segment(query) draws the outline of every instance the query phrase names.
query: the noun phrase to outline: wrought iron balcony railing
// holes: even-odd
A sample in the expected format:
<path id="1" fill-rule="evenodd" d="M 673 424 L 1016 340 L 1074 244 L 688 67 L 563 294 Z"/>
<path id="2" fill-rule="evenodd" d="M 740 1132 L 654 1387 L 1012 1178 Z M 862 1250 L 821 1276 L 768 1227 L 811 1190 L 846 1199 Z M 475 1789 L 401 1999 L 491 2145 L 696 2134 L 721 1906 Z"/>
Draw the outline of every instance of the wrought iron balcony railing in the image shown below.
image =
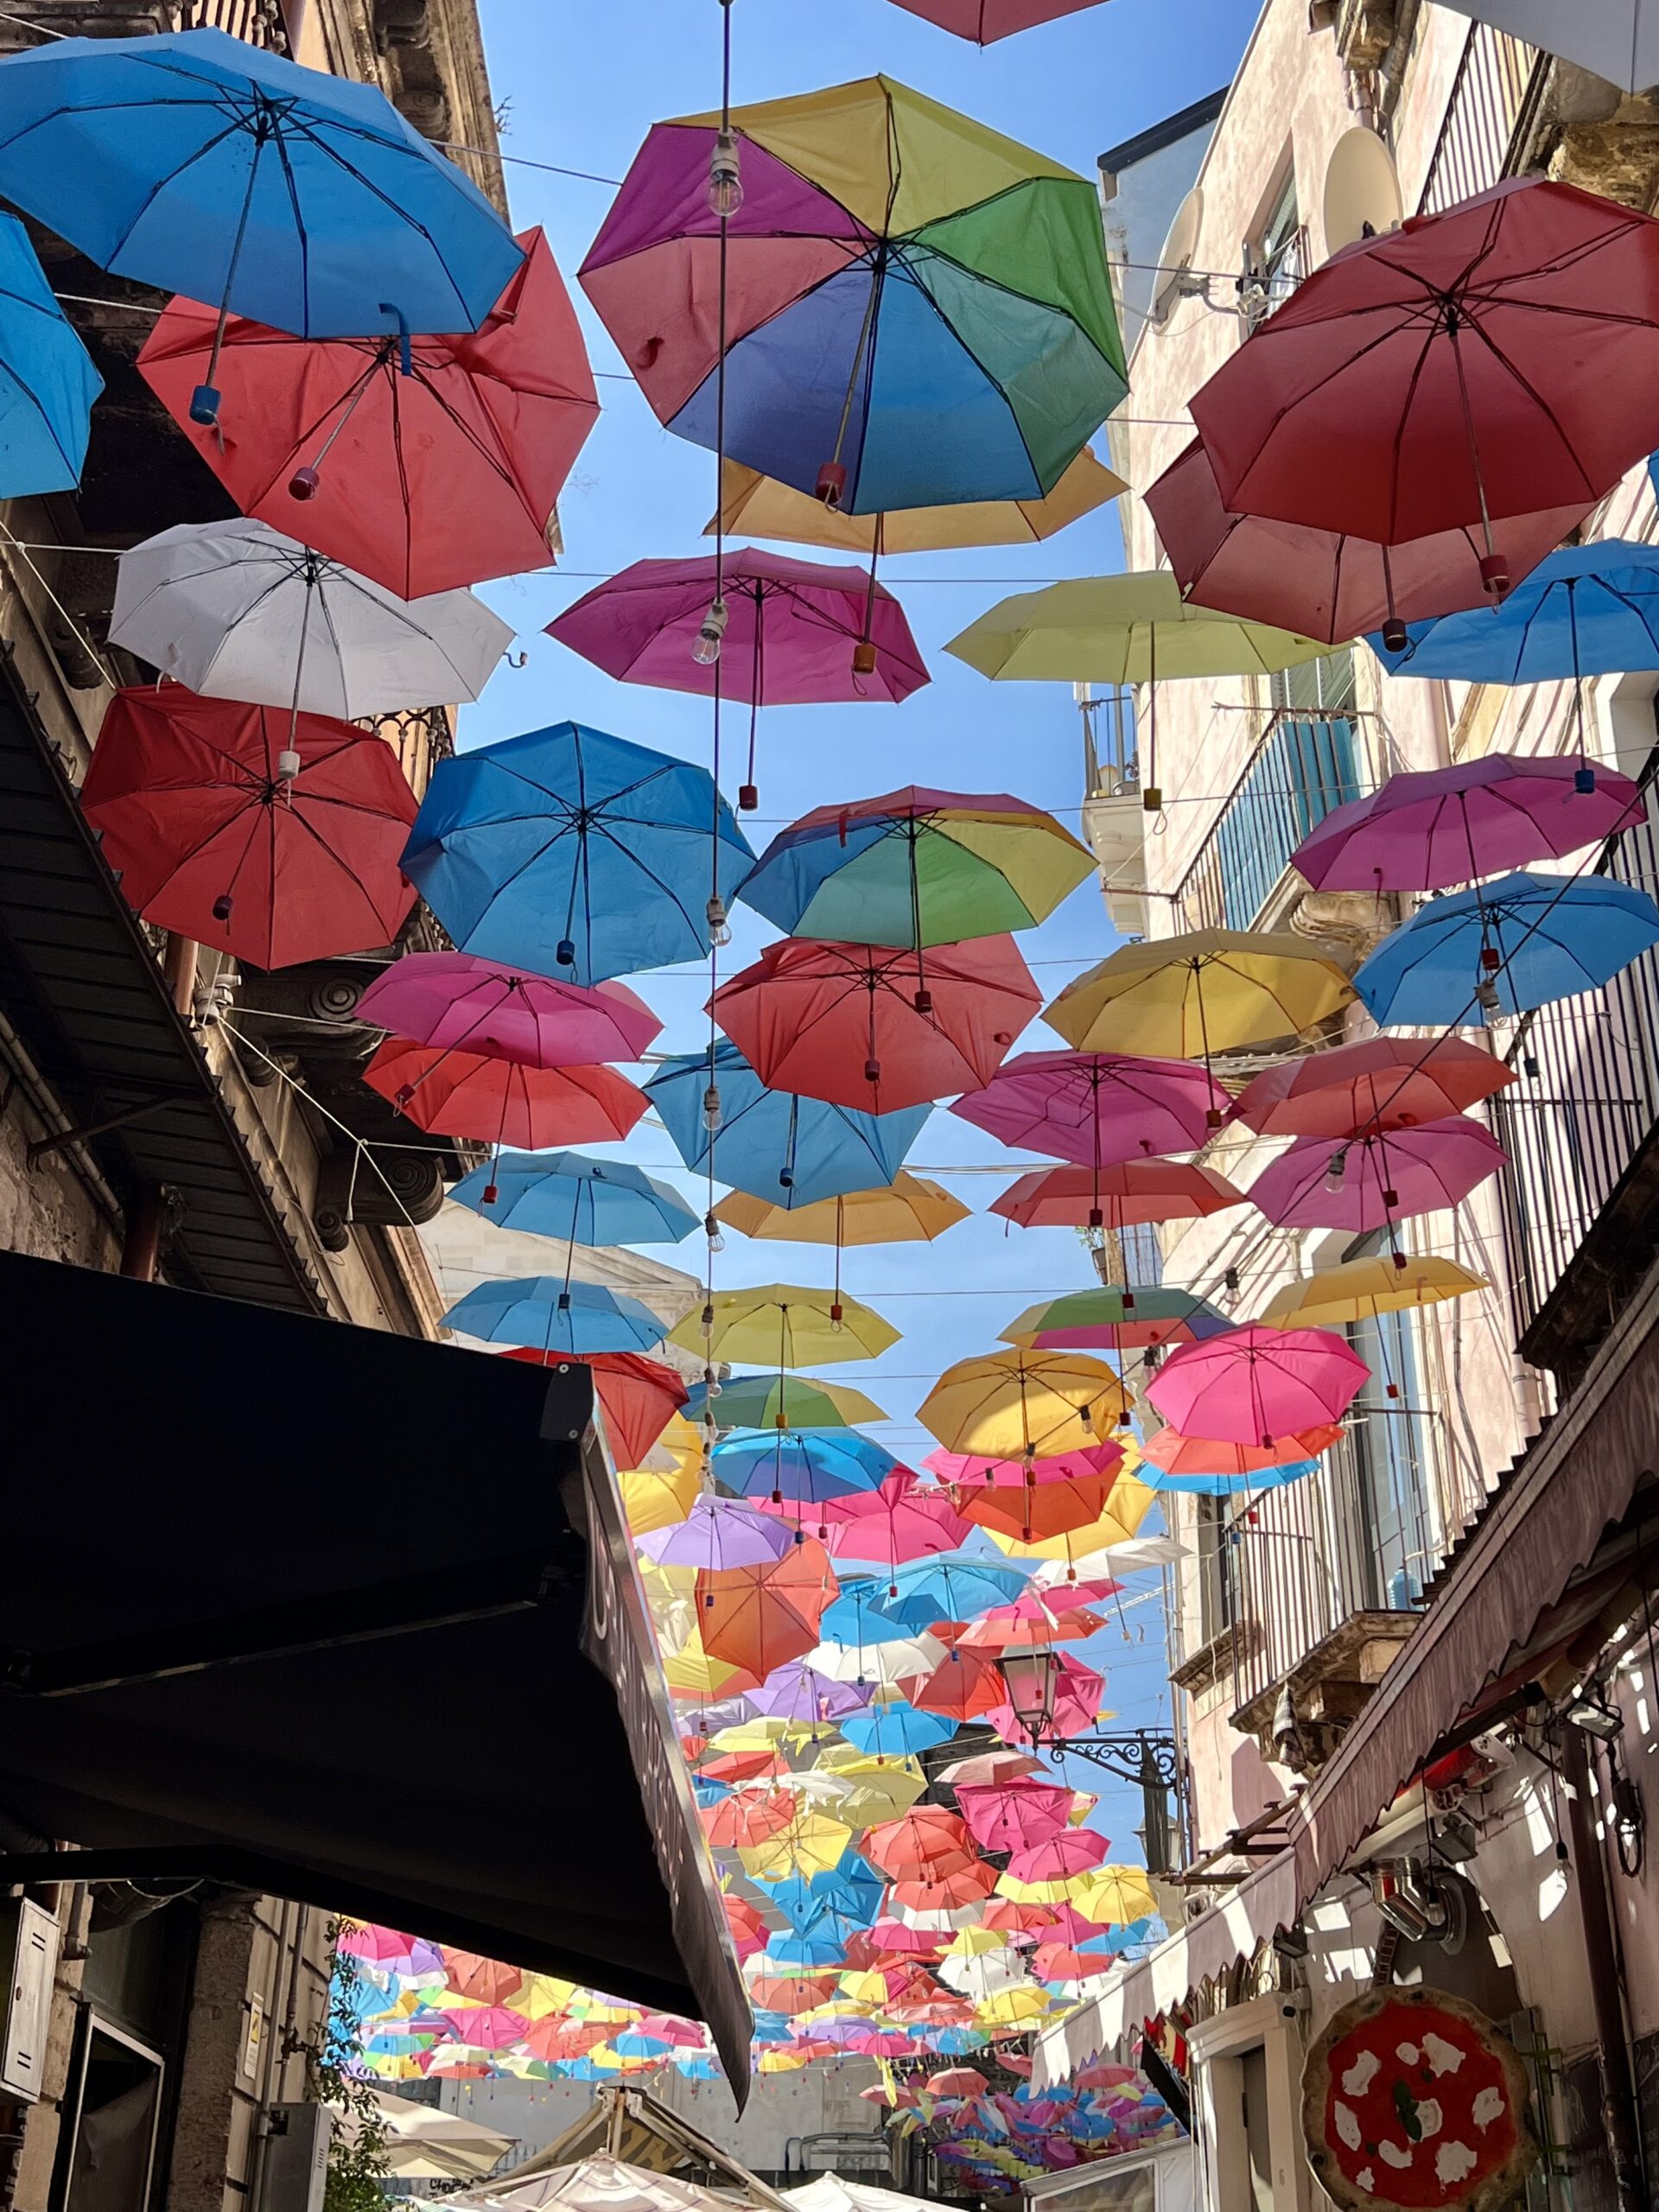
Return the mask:
<path id="1" fill-rule="evenodd" d="M 1353 720 L 1347 715 L 1278 710 L 1174 895 L 1181 928 L 1248 928 L 1266 906 L 1300 842 L 1337 806 L 1360 797 L 1369 786 L 1362 773 Z"/>

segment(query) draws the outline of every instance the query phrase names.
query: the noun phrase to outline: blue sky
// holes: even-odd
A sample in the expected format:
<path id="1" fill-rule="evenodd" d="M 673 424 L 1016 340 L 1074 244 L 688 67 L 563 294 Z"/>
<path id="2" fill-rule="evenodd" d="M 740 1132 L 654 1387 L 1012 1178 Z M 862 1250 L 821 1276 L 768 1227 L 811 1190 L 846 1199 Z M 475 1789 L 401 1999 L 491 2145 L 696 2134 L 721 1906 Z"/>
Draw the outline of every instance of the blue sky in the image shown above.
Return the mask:
<path id="1" fill-rule="evenodd" d="M 779 98 L 882 71 L 1093 176 L 1096 154 L 1230 80 L 1255 16 L 1250 0 L 1116 0 L 980 52 L 884 0 L 734 0 L 734 101 Z M 757 849 L 785 822 L 811 808 L 915 782 L 966 791 L 1010 790 L 1077 828 L 1083 774 L 1080 721 L 1068 686 L 989 684 L 943 652 L 945 641 L 1009 590 L 1122 566 L 1116 518 L 1109 509 L 1043 545 L 891 561 L 882 573 L 905 606 L 934 681 L 903 704 L 774 710 L 761 720 L 760 818 L 746 822 Z M 719 10 L 715 0 L 611 0 L 587 8 L 542 0 L 480 0 L 493 87 L 504 112 L 514 222 L 543 226 L 573 290 L 598 372 L 620 371 L 618 354 L 573 280 L 612 195 L 607 187 L 518 165 L 540 162 L 620 180 L 652 121 L 718 104 Z M 569 718 L 706 763 L 711 724 L 707 702 L 615 683 L 538 632 L 593 582 L 641 557 L 696 554 L 715 502 L 715 458 L 664 432 L 630 382 L 601 382 L 604 413 L 561 503 L 567 550 L 561 570 L 484 588 L 519 631 L 527 666 L 502 670 L 461 727 L 467 747 Z M 895 1420 L 876 1433 L 902 1457 L 928 1450 L 913 1410 L 943 1366 L 989 1347 L 1022 1305 L 1091 1281 L 1089 1259 L 1071 1231 L 1007 1231 L 995 1217 L 963 1223 L 936 1246 L 893 1246 L 849 1255 L 843 1286 L 883 1310 L 905 1338 L 880 1360 L 834 1371 L 874 1395 Z M 1167 1721 L 1157 1608 L 1141 1604 L 1093 1651 L 1122 1723 Z M 1104 906 L 1092 879 L 1020 945 L 1046 998 L 1113 948 Z M 730 1237 L 717 1263 L 721 1283 L 830 1281 L 828 1251 Z M 666 1022 L 664 1050 L 696 1049 L 706 1039 L 706 970 L 632 978 Z M 913 1147 L 909 1164 L 922 1173 L 985 1168 L 1010 1156 L 963 1122 L 940 1111 Z M 1131 1857 L 1139 1797 L 1109 1785 L 1100 1819 Z M 996 1173 L 955 1172 L 939 1179 L 979 1211 L 1005 1185 Z M 666 1135 L 645 1124 L 626 1151 L 642 1165 L 672 1172 Z M 770 931 L 740 912 L 728 970 L 751 958 Z M 701 1268 L 701 1243 L 661 1257 Z M 1023 1040 L 1031 1050 L 1058 1041 L 1039 1025 Z"/>

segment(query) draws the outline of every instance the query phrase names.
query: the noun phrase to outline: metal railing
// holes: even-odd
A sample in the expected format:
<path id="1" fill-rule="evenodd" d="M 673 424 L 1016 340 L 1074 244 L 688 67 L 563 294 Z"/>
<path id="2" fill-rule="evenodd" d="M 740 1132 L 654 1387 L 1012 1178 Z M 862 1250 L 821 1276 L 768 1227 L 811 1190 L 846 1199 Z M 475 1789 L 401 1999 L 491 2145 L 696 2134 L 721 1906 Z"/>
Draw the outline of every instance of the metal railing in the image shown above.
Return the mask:
<path id="1" fill-rule="evenodd" d="M 1532 48 L 1482 21 L 1471 25 L 1446 106 L 1440 132 L 1428 164 L 1417 213 L 1433 214 L 1491 188 L 1510 172 L 1542 85 L 1547 61 Z"/>
<path id="2" fill-rule="evenodd" d="M 1228 798 L 1174 895 L 1185 928 L 1248 928 L 1262 912 L 1301 842 L 1336 806 L 1359 797 L 1367 786 L 1362 779 L 1353 721 L 1345 715 L 1275 713 L 1251 760 Z"/>
<path id="3" fill-rule="evenodd" d="M 404 709 L 390 715 L 362 718 L 359 726 L 375 731 L 391 744 L 418 800 L 424 798 L 434 766 L 454 753 L 454 721 L 448 708 L 440 706 L 425 709 Z"/>
<path id="4" fill-rule="evenodd" d="M 290 51 L 285 10 L 280 0 L 178 0 L 177 12 L 180 29 L 216 28 L 259 48 L 285 54 Z"/>

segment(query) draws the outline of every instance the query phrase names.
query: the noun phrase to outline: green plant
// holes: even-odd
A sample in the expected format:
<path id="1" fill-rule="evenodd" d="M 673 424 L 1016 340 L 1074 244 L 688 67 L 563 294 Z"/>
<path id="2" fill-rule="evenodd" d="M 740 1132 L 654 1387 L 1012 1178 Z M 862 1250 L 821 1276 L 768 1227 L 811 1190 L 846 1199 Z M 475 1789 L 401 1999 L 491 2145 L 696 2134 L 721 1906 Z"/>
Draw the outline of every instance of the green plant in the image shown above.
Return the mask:
<path id="1" fill-rule="evenodd" d="M 353 2068 L 361 2051 L 359 2018 L 353 2000 L 360 1973 L 356 1959 L 338 1950 L 339 1921 L 329 1927 L 333 1970 L 320 2044 L 308 2054 L 312 2095 L 345 2116 L 347 2125 L 335 2126 L 330 2145 L 323 2212 L 384 2212 L 388 2200 L 381 2184 L 389 2170 L 388 2138 L 371 2086 Z"/>

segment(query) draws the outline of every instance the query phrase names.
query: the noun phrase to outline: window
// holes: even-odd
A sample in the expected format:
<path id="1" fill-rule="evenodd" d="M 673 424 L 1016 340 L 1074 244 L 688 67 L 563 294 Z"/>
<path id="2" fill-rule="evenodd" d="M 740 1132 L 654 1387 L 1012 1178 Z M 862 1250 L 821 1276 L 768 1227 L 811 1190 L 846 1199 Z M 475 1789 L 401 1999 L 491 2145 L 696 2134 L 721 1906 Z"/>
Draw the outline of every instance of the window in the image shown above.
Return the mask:
<path id="1" fill-rule="evenodd" d="M 1269 313 L 1292 293 L 1306 272 L 1306 241 L 1300 219 L 1294 167 L 1290 168 L 1259 233 L 1249 247 L 1250 269 L 1265 296 L 1265 312 Z"/>
<path id="2" fill-rule="evenodd" d="M 1379 1315 L 1349 1328 L 1349 1338 L 1371 1373 L 1354 1403 L 1357 1418 L 1351 1433 L 1367 1539 L 1368 1605 L 1379 1610 L 1406 1611 L 1417 1605 L 1432 1561 L 1433 1540 L 1428 1486 L 1428 1453 L 1432 1447 L 1411 1316 L 1404 1313 Z M 1382 1237 L 1366 1238 L 1355 1252 L 1386 1249 Z"/>
<path id="3" fill-rule="evenodd" d="M 1346 647 L 1319 658 L 1274 674 L 1270 679 L 1270 699 L 1274 709 L 1298 715 L 1344 717 L 1351 715 L 1357 694 L 1353 648 Z"/>

